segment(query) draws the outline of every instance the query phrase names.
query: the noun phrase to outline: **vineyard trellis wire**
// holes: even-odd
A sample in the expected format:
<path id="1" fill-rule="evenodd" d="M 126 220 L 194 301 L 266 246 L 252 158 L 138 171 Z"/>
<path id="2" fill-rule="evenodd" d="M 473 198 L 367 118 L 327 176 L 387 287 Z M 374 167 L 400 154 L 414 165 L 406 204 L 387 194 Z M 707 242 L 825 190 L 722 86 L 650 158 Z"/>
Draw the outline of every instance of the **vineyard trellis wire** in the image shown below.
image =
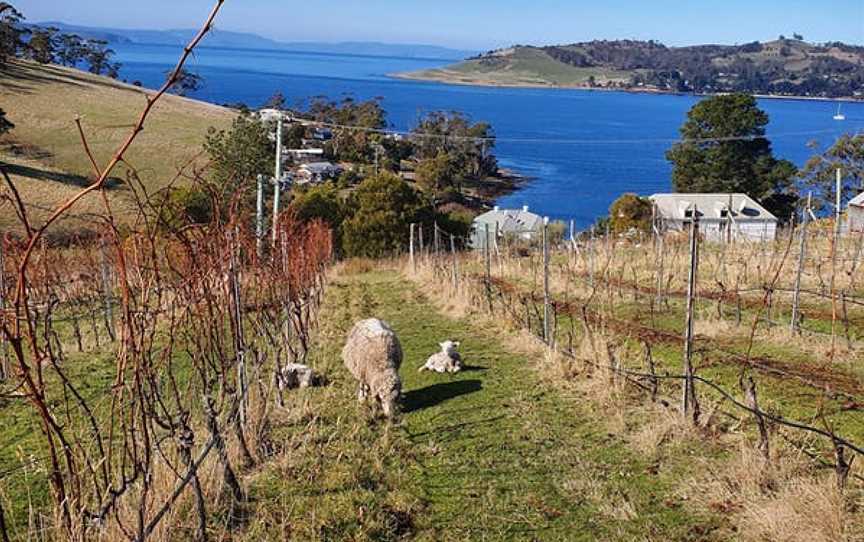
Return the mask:
<path id="1" fill-rule="evenodd" d="M 858 340 L 864 336 L 864 314 L 860 313 L 861 291 L 857 289 L 863 234 L 854 232 L 839 238 L 828 224 L 813 223 L 806 230 L 788 228 L 774 241 L 709 243 L 690 236 L 703 250 L 696 252 L 699 269 L 693 295 L 696 316 L 722 325 L 731 318 L 741 342 L 694 333 L 694 354 L 704 361 L 689 377 L 693 383 L 718 397 L 722 403 L 753 418 L 759 430 L 760 448 L 768 458 L 769 428 L 781 427 L 826 439 L 840 486 L 845 485 L 854 456 L 864 454 L 864 447 L 835 429 L 835 418 L 864 406 L 864 386 L 837 355 L 836 336 L 846 335 L 847 359 L 853 363 L 862 350 Z M 687 382 L 687 371 L 657 373 L 651 346 L 668 345 L 683 355 L 687 314 L 677 301 L 687 299 L 686 282 L 688 241 L 675 234 L 626 239 L 608 235 L 598 239 L 592 234 L 556 243 L 551 258 L 545 259 L 541 233 L 504 235 L 497 231 L 492 241 L 487 228 L 484 243 L 459 258 L 422 248 L 412 258 L 412 272 L 430 274 L 436 284 L 450 284 L 450 294 L 465 297 L 473 308 L 514 323 L 559 356 L 612 373 L 656 397 L 659 382 Z M 755 377 L 760 374 L 773 380 L 789 382 L 818 392 L 811 422 L 798 419 L 772 407 L 765 409 L 757 398 Z M 575 340 L 601 336 L 609 331 L 624 341 L 642 343 L 650 371 L 627 368 L 619 358 L 602 364 L 603 348 L 596 347 L 594 360 L 578 353 Z M 764 335 L 782 332 L 810 343 L 830 343 L 814 360 L 755 351 Z M 713 366 L 729 367 L 738 372 L 738 391 L 733 393 L 724 381 L 697 374 Z M 797 269 L 793 268 L 800 246 L 809 252 Z M 791 310 L 797 296 L 799 305 L 797 317 Z M 784 402 L 768 393 L 769 404 Z M 788 317 L 796 326 L 777 321 Z M 712 281 L 716 287 L 704 287 L 705 281 Z M 795 272 L 800 272 L 801 280 L 794 282 Z M 446 280 L 458 274 L 458 280 Z"/>

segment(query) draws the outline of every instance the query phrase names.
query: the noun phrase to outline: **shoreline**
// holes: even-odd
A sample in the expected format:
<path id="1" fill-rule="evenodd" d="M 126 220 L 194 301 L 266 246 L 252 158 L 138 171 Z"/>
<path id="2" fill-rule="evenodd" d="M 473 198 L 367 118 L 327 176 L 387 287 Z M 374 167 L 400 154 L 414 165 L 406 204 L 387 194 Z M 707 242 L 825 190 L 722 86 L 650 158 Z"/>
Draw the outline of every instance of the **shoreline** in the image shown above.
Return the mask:
<path id="1" fill-rule="evenodd" d="M 465 207 L 479 215 L 493 208 L 499 198 L 514 192 L 537 179 L 532 177 L 521 174 L 514 170 L 507 168 L 499 168 L 496 175 L 472 182 L 470 189 L 465 193 Z"/>
<path id="2" fill-rule="evenodd" d="M 679 96 L 708 97 L 727 94 L 731 93 L 710 93 L 678 92 L 645 88 L 618 88 L 592 87 L 581 85 L 564 85 L 549 83 L 512 83 L 476 80 L 462 80 L 454 78 L 415 75 L 418 72 L 397 72 L 385 74 L 385 77 L 396 80 L 426 82 L 464 86 L 492 88 L 513 88 L 538 89 L 594 91 L 603 92 L 617 92 L 637 94 L 649 94 Z M 864 103 L 864 95 L 860 98 L 850 97 L 842 97 L 836 98 L 794 95 L 759 94 L 750 94 L 759 99 L 806 101 L 837 103 Z"/>

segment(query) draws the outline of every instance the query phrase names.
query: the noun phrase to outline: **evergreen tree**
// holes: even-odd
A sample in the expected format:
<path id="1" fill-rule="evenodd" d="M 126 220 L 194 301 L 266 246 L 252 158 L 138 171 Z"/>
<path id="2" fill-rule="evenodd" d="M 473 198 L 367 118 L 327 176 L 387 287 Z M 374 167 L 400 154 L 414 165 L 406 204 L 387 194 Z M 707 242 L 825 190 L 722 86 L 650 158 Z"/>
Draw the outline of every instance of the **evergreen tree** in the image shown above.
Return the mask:
<path id="1" fill-rule="evenodd" d="M 666 154 L 673 166 L 672 180 L 674 190 L 678 192 L 724 193 L 731 192 L 745 193 L 756 199 L 781 220 L 789 219 L 797 197 L 794 180 L 797 170 L 791 162 L 774 158 L 770 142 L 765 136 L 765 127 L 769 121 L 768 115 L 759 108 L 754 97 L 742 93 L 710 97 L 701 101 L 692 108 L 680 130 L 682 141 L 674 145 Z"/>
<path id="2" fill-rule="evenodd" d="M 407 246 L 411 223 L 430 224 L 433 220 L 434 212 L 429 202 L 425 200 L 419 192 L 392 173 L 386 172 L 376 177 L 367 179 L 360 184 L 352 196 L 349 205 L 349 212 L 352 216 L 343 223 L 343 244 L 347 256 L 356 256 L 379 257 L 396 253 Z"/>

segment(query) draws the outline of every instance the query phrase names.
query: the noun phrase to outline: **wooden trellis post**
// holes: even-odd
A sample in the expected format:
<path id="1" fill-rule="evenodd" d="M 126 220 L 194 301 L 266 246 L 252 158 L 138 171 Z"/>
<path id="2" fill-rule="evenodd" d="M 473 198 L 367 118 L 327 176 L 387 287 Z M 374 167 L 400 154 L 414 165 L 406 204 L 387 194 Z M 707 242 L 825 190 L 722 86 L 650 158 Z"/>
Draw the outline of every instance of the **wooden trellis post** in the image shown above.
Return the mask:
<path id="1" fill-rule="evenodd" d="M 450 234 L 450 246 L 452 259 L 453 287 L 454 293 L 458 292 L 458 266 L 456 253 L 455 246 L 455 238 L 453 234 Z"/>
<path id="2" fill-rule="evenodd" d="M 415 236 L 415 224 L 411 222 L 410 227 L 409 254 L 411 269 L 412 267 L 412 272 L 416 273 L 417 269 L 416 267 L 415 252 L 415 246 L 414 242 Z"/>
<path id="3" fill-rule="evenodd" d="M 550 311 L 549 265 L 550 255 L 549 251 L 548 228 L 549 221 L 547 216 L 543 222 L 542 240 L 543 244 L 543 277 L 544 299 L 543 328 L 543 332 L 544 340 L 548 346 L 551 346 Z"/>
<path id="4" fill-rule="evenodd" d="M 803 218 L 801 228 L 799 251 L 794 288 L 790 327 L 792 333 L 800 331 L 799 317 L 800 295 L 801 284 L 806 255 L 807 232 L 810 218 L 811 203 L 812 193 L 808 194 L 807 208 L 803 213 Z"/>
<path id="5" fill-rule="evenodd" d="M 5 301 L 6 283 L 5 285 L 4 235 L 0 232 L 0 321 L 6 318 L 5 312 L 6 306 Z M 0 334 L 0 381 L 6 380 L 9 376 L 9 363 L 8 354 L 5 337 L 1 332 Z"/>
<path id="6" fill-rule="evenodd" d="M 695 296 L 696 290 L 698 259 L 698 250 L 699 220 L 697 207 L 693 205 L 690 232 L 690 261 L 688 277 L 684 363 L 684 380 L 681 409 L 684 415 L 691 416 L 694 422 L 698 420 L 699 409 L 696 397 L 694 376 L 692 360 L 693 353 Z"/>

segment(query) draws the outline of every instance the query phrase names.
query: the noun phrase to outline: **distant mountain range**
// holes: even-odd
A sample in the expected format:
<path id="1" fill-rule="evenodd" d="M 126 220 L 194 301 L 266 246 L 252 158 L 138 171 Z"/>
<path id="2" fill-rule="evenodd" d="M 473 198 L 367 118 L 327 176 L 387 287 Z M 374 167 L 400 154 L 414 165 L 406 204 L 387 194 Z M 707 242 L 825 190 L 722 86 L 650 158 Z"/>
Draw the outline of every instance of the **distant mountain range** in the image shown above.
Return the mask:
<path id="1" fill-rule="evenodd" d="M 598 41 L 541 47 L 519 45 L 486 53 L 449 66 L 396 75 L 407 78 L 482 85 L 579 87 L 691 93 L 743 92 L 768 95 L 814 97 L 864 97 L 864 47 L 836 42 L 821 44 L 808 43 L 802 40 L 783 38 L 763 43 L 755 42 L 740 45 L 701 45 L 682 47 L 669 47 L 655 41 Z"/>
<path id="2" fill-rule="evenodd" d="M 252 49 L 274 49 L 295 52 L 304 52 L 377 56 L 391 56 L 411 58 L 425 58 L 438 60 L 457 61 L 476 55 L 477 51 L 458 50 L 438 46 L 417 44 L 393 44 L 373 42 L 345 42 L 337 43 L 315 42 L 280 42 L 251 33 L 233 32 L 216 28 L 206 36 L 201 46 Z M 53 21 L 33 23 L 28 26 L 54 27 L 65 33 L 76 34 L 87 39 L 101 39 L 113 44 L 184 45 L 194 36 L 197 30 L 189 29 L 161 30 L 143 30 L 91 27 L 74 25 Z"/>

